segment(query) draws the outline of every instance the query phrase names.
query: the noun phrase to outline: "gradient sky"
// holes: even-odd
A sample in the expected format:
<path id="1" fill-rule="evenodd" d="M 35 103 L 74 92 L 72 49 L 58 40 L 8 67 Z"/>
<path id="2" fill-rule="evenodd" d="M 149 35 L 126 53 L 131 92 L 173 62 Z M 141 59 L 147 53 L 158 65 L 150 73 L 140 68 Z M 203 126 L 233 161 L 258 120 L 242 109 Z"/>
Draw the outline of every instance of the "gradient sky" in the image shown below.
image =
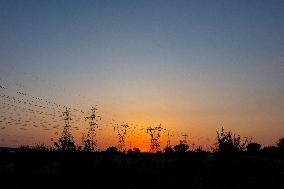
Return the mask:
<path id="1" fill-rule="evenodd" d="M 280 0 L 229 0 L 219 1 L 211 0 L 161 1 L 153 0 L 123 1 L 119 0 L 107 1 L 32 1 L 0 0 L 0 83 L 9 87 L 27 91 L 31 94 L 71 106 L 87 109 L 94 104 L 98 104 L 103 118 L 108 124 L 113 119 L 141 125 L 145 127 L 157 125 L 161 123 L 163 127 L 182 133 L 188 133 L 191 140 L 202 144 L 213 143 L 216 133 L 222 126 L 243 136 L 247 136 L 264 145 L 274 144 L 278 138 L 284 135 L 284 1 Z M 6 145 L 12 144 L 13 135 L 10 130 L 2 132 L 2 137 L 12 135 L 9 139 L 1 142 Z M 18 135 L 25 135 L 17 131 Z M 181 136 L 175 136 L 176 140 Z"/>

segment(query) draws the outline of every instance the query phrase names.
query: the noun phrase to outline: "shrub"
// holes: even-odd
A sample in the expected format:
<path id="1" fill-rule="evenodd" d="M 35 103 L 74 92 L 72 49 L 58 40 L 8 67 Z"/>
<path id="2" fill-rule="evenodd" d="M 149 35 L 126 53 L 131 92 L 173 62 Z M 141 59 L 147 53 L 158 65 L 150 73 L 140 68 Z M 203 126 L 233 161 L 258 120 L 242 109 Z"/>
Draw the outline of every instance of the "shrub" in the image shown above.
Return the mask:
<path id="1" fill-rule="evenodd" d="M 112 147 L 108 147 L 105 152 L 110 153 L 108 154 L 113 154 L 118 153 L 118 150 L 116 146 L 110 146 Z"/>
<path id="2" fill-rule="evenodd" d="M 175 146 L 174 147 L 175 152 L 178 153 L 184 153 L 188 151 L 189 147 L 188 145 L 183 143 L 184 144 L 179 144 Z"/>
<path id="3" fill-rule="evenodd" d="M 173 154 L 174 152 L 173 148 L 170 146 L 166 147 L 164 150 L 165 154 Z"/>
<path id="4" fill-rule="evenodd" d="M 37 144 L 34 146 L 24 145 L 19 147 L 18 150 L 20 152 L 48 152 L 51 150 L 44 144 Z"/>
<path id="5" fill-rule="evenodd" d="M 277 146 L 280 151 L 284 151 L 284 138 L 280 138 L 277 143 Z"/>
<path id="6" fill-rule="evenodd" d="M 64 127 L 62 134 L 58 141 L 59 142 L 54 142 L 55 149 L 58 151 L 65 152 L 74 152 L 78 150 L 79 148 L 78 149 L 75 143 L 74 138 L 75 137 L 73 137 L 68 129 L 68 127 Z"/>
<path id="7" fill-rule="evenodd" d="M 132 148 L 134 149 L 130 149 L 126 152 L 129 154 L 140 154 L 141 152 L 139 148 Z"/>
<path id="8" fill-rule="evenodd" d="M 236 135 L 234 134 L 230 131 L 225 131 L 223 127 L 222 126 L 221 132 L 218 132 L 217 130 L 217 142 L 216 142 L 214 151 L 217 152 L 225 154 L 235 154 L 240 152 L 243 151 L 244 147 L 245 147 L 247 142 L 247 138 L 245 136 L 245 141 L 243 142 L 242 143 L 240 135 Z"/>
<path id="9" fill-rule="evenodd" d="M 89 131 L 85 137 L 84 134 L 82 139 L 83 145 L 83 151 L 86 152 L 94 152 L 96 147 L 96 142 L 95 138 L 94 133 L 93 133 Z"/>
<path id="10" fill-rule="evenodd" d="M 257 143 L 253 142 L 254 143 L 250 143 L 246 146 L 247 152 L 254 153 L 259 152 L 261 148 L 261 145 Z"/>

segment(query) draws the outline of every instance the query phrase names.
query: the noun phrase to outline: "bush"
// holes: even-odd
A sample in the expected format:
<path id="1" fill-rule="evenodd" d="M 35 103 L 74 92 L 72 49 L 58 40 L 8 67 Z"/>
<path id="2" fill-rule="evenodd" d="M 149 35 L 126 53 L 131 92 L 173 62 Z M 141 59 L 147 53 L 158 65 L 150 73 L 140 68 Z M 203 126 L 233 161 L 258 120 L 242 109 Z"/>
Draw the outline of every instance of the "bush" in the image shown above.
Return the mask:
<path id="1" fill-rule="evenodd" d="M 164 150 L 165 154 L 173 154 L 174 152 L 173 148 L 170 146 L 166 147 Z"/>
<path id="2" fill-rule="evenodd" d="M 176 153 L 184 153 L 188 151 L 189 147 L 187 144 L 179 144 L 175 146 L 174 145 L 174 149 Z"/>
<path id="3" fill-rule="evenodd" d="M 284 152 L 284 138 L 280 138 L 277 143 L 277 146 L 280 151 Z"/>
<path id="4" fill-rule="evenodd" d="M 89 131 L 85 137 L 84 134 L 82 139 L 83 145 L 83 151 L 86 152 L 94 152 L 96 147 L 96 142 L 95 138 L 94 133 L 93 133 Z"/>
<path id="5" fill-rule="evenodd" d="M 237 136 L 230 131 L 224 131 L 224 128 L 222 127 L 220 134 L 217 130 L 217 142 L 216 142 L 214 151 L 217 152 L 225 154 L 231 154 L 231 155 L 239 153 L 243 150 L 247 142 L 247 138 L 245 136 L 245 141 L 243 142 L 242 143 L 240 135 L 237 135 Z"/>
<path id="6" fill-rule="evenodd" d="M 127 152 L 127 154 L 140 154 L 141 152 L 139 148 L 132 148 L 134 149 L 129 149 Z"/>
<path id="7" fill-rule="evenodd" d="M 108 147 L 105 152 L 109 153 L 110 154 L 114 154 L 118 153 L 118 150 L 116 146 L 110 146 L 112 147 Z"/>
<path id="8" fill-rule="evenodd" d="M 277 157 L 279 154 L 278 148 L 275 146 L 270 146 L 266 147 L 265 146 L 262 150 L 261 148 L 261 154 L 265 155 L 263 156 L 272 157 Z"/>
<path id="9" fill-rule="evenodd" d="M 257 143 L 253 142 L 254 143 L 250 143 L 246 146 L 247 152 L 252 153 L 256 153 L 260 151 L 261 147 L 261 145 Z"/>
<path id="10" fill-rule="evenodd" d="M 59 142 L 54 142 L 55 149 L 58 151 L 65 152 L 74 152 L 79 150 L 79 147 L 76 146 L 74 139 L 74 137 L 73 137 L 68 129 L 68 127 L 64 127 L 62 134 L 58 141 Z"/>
<path id="11" fill-rule="evenodd" d="M 44 144 L 37 144 L 34 146 L 24 145 L 19 147 L 18 150 L 20 152 L 48 152 L 51 150 Z"/>

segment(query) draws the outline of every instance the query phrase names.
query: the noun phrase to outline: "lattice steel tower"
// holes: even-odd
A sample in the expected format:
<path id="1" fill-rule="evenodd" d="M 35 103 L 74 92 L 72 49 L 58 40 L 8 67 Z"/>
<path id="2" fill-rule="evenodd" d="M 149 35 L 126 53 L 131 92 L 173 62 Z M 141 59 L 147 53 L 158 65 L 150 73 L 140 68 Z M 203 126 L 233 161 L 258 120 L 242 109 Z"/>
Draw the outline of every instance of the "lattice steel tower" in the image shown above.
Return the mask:
<path id="1" fill-rule="evenodd" d="M 155 128 L 150 127 L 146 129 L 147 133 L 149 133 L 151 138 L 150 145 L 150 152 L 153 153 L 159 151 L 160 151 L 160 142 L 159 140 L 161 135 L 160 134 L 163 129 L 160 124 L 158 127 L 153 127 Z"/>
<path id="2" fill-rule="evenodd" d="M 126 150 L 125 143 L 125 139 L 127 132 L 127 130 L 129 126 L 128 124 L 123 124 L 119 125 L 117 123 L 114 127 L 114 131 L 117 131 L 118 137 L 118 150 L 121 152 L 125 152 Z"/>
<path id="3" fill-rule="evenodd" d="M 89 126 L 87 134 L 84 137 L 83 135 L 84 150 L 87 151 L 94 151 L 97 147 L 97 141 L 96 134 L 97 136 L 97 131 L 99 128 L 99 126 L 98 121 L 102 119 L 101 118 L 98 114 L 97 111 L 98 109 L 96 107 L 92 107 L 91 110 L 90 116 L 84 118 L 89 121 Z"/>

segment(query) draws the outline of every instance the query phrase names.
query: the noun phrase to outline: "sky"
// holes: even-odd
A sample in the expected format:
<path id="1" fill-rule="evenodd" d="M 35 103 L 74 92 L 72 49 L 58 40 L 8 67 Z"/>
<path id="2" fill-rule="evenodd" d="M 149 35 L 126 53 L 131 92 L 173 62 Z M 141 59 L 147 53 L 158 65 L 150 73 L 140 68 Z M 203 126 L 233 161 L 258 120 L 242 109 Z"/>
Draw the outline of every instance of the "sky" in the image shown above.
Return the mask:
<path id="1" fill-rule="evenodd" d="M 117 141 L 116 135 L 110 127 L 113 121 L 126 122 L 141 128 L 139 132 L 143 132 L 139 140 L 133 135 L 128 137 L 127 145 L 132 146 L 137 145 L 141 148 L 146 148 L 150 139 L 145 130 L 146 127 L 161 125 L 172 133 L 172 142 L 178 142 L 184 132 L 189 135 L 189 143 L 206 146 L 213 144 L 216 133 L 222 126 L 226 129 L 248 137 L 264 145 L 274 145 L 278 138 L 284 137 L 284 0 L 221 0 L 151 1 L 145 0 L 131 1 L 124 0 L 86 1 L 59 0 L 43 1 L 0 0 L 0 85 L 8 89 L 0 89 L 2 95 L 16 96 L 18 91 L 23 91 L 31 95 L 26 99 L 32 101 L 32 96 L 50 100 L 71 107 L 86 111 L 93 105 L 97 105 L 102 117 L 101 134 L 101 149 Z M 54 134 L 53 130 L 45 130 L 39 127 L 20 130 L 11 120 L 21 113 L 20 109 L 5 110 L 10 106 L 1 96 L 2 110 L 1 135 L 0 145 L 13 146 L 26 143 L 47 142 Z M 30 121 L 43 120 L 34 116 L 21 114 L 21 119 L 33 117 Z M 87 124 L 81 121 L 73 123 L 84 129 Z M 160 141 L 164 144 L 166 140 L 166 133 Z M 81 129 L 75 136 L 80 139 Z M 65 123 L 58 118 L 59 125 Z M 16 116 L 12 112 L 19 111 Z M 19 102 L 18 106 L 25 106 Z"/>

